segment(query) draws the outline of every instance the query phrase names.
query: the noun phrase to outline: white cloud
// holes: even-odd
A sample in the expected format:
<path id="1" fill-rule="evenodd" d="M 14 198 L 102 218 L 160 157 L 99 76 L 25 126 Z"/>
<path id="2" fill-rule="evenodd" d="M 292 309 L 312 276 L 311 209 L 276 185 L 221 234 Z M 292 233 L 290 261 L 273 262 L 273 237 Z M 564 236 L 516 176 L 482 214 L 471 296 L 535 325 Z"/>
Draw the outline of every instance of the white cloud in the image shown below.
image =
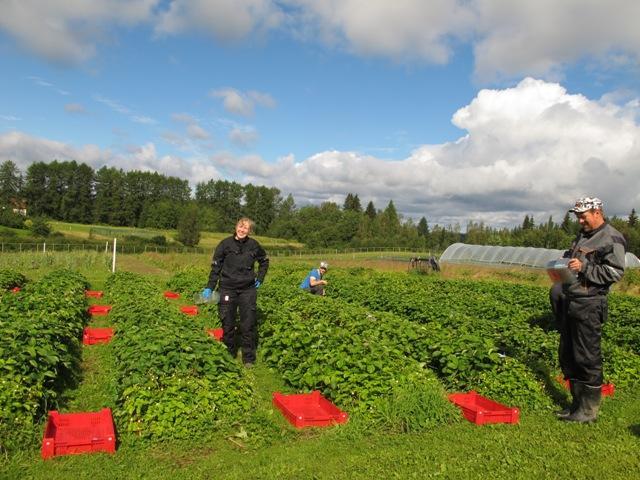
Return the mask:
<path id="1" fill-rule="evenodd" d="M 469 104 L 455 112 L 452 121 L 467 134 L 450 143 L 421 146 L 405 159 L 389 161 L 355 152 L 325 151 L 298 161 L 290 154 L 270 163 L 256 155 L 237 156 L 227 152 L 219 152 L 207 158 L 197 155 L 188 159 L 172 156 L 160 156 L 151 142 L 122 155 L 90 145 L 78 148 L 54 141 L 36 138 L 17 132 L 0 135 L 0 158 L 13 159 L 23 171 L 30 162 L 72 159 L 95 166 L 109 165 L 129 169 L 146 169 L 186 178 L 193 184 L 213 178 L 231 177 L 240 182 L 275 186 L 285 194 L 292 193 L 298 204 L 341 198 L 348 193 L 357 193 L 363 202 L 373 201 L 377 208 L 383 208 L 392 198 L 399 211 L 416 219 L 425 216 L 431 224 L 459 223 L 464 227 L 468 220 L 483 221 L 489 225 L 520 225 L 525 214 L 533 215 L 537 222 L 545 222 L 550 214 L 558 222 L 576 198 L 592 194 L 603 199 L 608 214 L 626 216 L 632 208 L 640 209 L 640 193 L 636 185 L 640 174 L 640 101 L 631 99 L 621 107 L 603 100 L 595 101 L 568 92 L 560 84 L 527 78 L 514 87 L 500 90 L 481 90 Z"/>
<path id="2" fill-rule="evenodd" d="M 197 121 L 195 117 L 187 113 L 182 112 L 180 113 L 175 113 L 171 115 L 171 117 L 174 121 L 188 124 L 197 123 Z"/>
<path id="3" fill-rule="evenodd" d="M 248 148 L 254 146 L 258 140 L 258 135 L 253 127 L 234 127 L 229 134 L 229 139 L 233 144 L 242 148 Z"/>
<path id="4" fill-rule="evenodd" d="M 207 33 L 220 41 L 237 41 L 278 29 L 291 34 L 295 39 L 337 47 L 357 55 L 388 58 L 394 61 L 414 61 L 441 64 L 448 62 L 461 45 L 468 45 L 475 51 L 475 74 L 481 82 L 518 78 L 528 75 L 558 80 L 567 66 L 585 59 L 597 62 L 598 68 L 637 69 L 640 57 L 640 30 L 636 26 L 640 13 L 640 3 L 636 0 L 544 0 L 528 1 L 494 0 L 368 0 L 172 0 L 94 0 L 90 2 L 79 0 L 57 1 L 24 0 L 3 2 L 0 28 L 26 49 L 53 62 L 72 64 L 86 61 L 95 56 L 99 46 L 117 37 L 114 28 L 151 23 L 157 35 L 178 35 L 198 31 Z"/>
<path id="5" fill-rule="evenodd" d="M 207 140 L 210 138 L 210 134 L 200 126 L 197 124 L 191 124 L 187 126 L 187 134 L 189 138 L 196 140 Z"/>
<path id="6" fill-rule="evenodd" d="M 534 215 L 535 221 L 545 221 L 551 214 L 558 222 L 576 197 L 595 194 L 604 200 L 609 214 L 627 215 L 632 207 L 638 208 L 640 203 L 637 181 L 640 176 L 640 126 L 636 120 L 639 110 L 636 102 L 630 102 L 624 107 L 589 100 L 580 95 L 570 94 L 561 85 L 527 78 L 513 88 L 501 90 L 484 90 L 467 106 L 454 113 L 453 122 L 468 133 L 455 142 L 419 147 L 407 159 L 391 162 L 353 152 L 326 151 L 295 163 L 292 157 L 285 157 L 272 165 L 258 159 L 224 157 L 224 166 L 235 169 L 245 182 L 262 183 L 276 186 L 284 192 L 291 192 L 299 202 L 326 200 L 349 192 L 358 193 L 362 200 L 372 199 L 378 208 L 384 207 L 390 198 L 400 211 L 416 218 L 425 215 L 431 223 L 465 223 L 469 220 L 480 221 L 492 225 L 521 223 L 525 214 Z"/>
<path id="7" fill-rule="evenodd" d="M 255 32 L 267 31 L 279 25 L 283 15 L 273 0 L 174 0 L 170 2 L 169 8 L 160 14 L 155 29 L 157 34 L 161 35 L 176 34 L 186 31 L 198 30 L 208 33 L 218 40 L 227 41 L 237 41 Z"/>
<path id="8" fill-rule="evenodd" d="M 206 131 L 203 127 L 201 127 L 197 119 L 193 116 L 187 113 L 182 112 L 172 114 L 171 118 L 176 122 L 182 123 L 186 125 L 186 134 L 189 139 L 198 141 L 203 140 L 209 140 L 211 137 L 210 133 Z M 173 137 L 173 141 L 178 135 L 176 134 L 171 134 L 166 139 L 168 140 Z M 187 143 L 189 142 L 183 141 L 181 143 Z"/>
<path id="9" fill-rule="evenodd" d="M 619 66 L 622 59 L 624 63 L 632 62 L 637 66 L 640 55 L 640 31 L 637 27 L 637 20 L 640 16 L 640 2 L 633 0 L 612 0 L 605 2 L 598 0 L 540 0 L 533 2 L 515 2 L 508 0 L 475 0 L 475 4 L 478 14 L 477 28 L 479 40 L 475 45 L 476 73 L 479 78 L 485 81 L 503 76 L 514 77 L 525 75 L 556 75 L 567 65 L 588 56 Z"/>
<path id="10" fill-rule="evenodd" d="M 52 1 L 30 0 L 2 1 L 2 15 L 0 15 L 0 28 L 16 39 L 20 45 L 36 54 L 56 63 L 70 64 L 86 61 L 95 55 L 98 43 L 103 40 L 106 26 L 112 23 L 127 25 L 132 25 L 149 20 L 153 8 L 160 0 L 93 0 L 89 2 L 82 0 Z"/>
<path id="11" fill-rule="evenodd" d="M 452 54 L 452 41 L 470 34 L 473 26 L 474 14 L 465 2 L 453 0 L 434 0 L 427 2 L 420 0 L 397 0 L 392 2 L 385 0 L 370 0 L 366 2 L 359 0 L 290 0 L 288 3 L 300 9 L 300 15 L 296 16 L 293 27 L 299 34 L 308 39 L 319 38 L 327 44 L 339 46 L 359 55 L 374 55 L 387 57 L 397 60 L 422 60 L 439 64 L 447 62 Z"/>
<path id="12" fill-rule="evenodd" d="M 213 89 L 209 94 L 211 97 L 223 99 L 223 105 L 226 111 L 233 114 L 245 117 L 251 117 L 254 113 L 255 104 L 270 108 L 275 107 L 276 103 L 274 99 L 268 94 L 255 91 L 250 91 L 245 93 L 233 88 Z"/>
<path id="13" fill-rule="evenodd" d="M 221 178 L 220 172 L 211 161 L 201 157 L 191 158 L 185 158 L 169 155 L 159 156 L 153 143 L 148 143 L 144 145 L 130 148 L 128 152 L 116 152 L 110 149 L 103 149 L 96 145 L 86 145 L 79 147 L 52 140 L 35 137 L 16 131 L 0 134 L 0 158 L 11 159 L 24 174 L 29 166 L 33 162 L 69 161 L 74 160 L 79 163 L 85 163 L 96 170 L 104 166 L 117 168 L 121 168 L 126 171 L 135 170 L 157 172 L 187 180 L 193 185 L 199 182 Z"/>

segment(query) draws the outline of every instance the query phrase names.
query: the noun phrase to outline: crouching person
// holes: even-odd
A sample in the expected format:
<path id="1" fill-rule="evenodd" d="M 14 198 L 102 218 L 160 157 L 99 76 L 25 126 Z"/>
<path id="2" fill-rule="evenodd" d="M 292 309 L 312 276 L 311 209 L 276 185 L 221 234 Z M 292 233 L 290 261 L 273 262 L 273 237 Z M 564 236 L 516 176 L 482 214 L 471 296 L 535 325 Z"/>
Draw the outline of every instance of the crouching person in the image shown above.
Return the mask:
<path id="1" fill-rule="evenodd" d="M 309 292 L 316 295 L 325 295 L 325 286 L 329 283 L 323 278 L 328 269 L 328 264 L 324 261 L 320 263 L 318 268 L 312 269 L 300 285 L 300 288 Z"/>

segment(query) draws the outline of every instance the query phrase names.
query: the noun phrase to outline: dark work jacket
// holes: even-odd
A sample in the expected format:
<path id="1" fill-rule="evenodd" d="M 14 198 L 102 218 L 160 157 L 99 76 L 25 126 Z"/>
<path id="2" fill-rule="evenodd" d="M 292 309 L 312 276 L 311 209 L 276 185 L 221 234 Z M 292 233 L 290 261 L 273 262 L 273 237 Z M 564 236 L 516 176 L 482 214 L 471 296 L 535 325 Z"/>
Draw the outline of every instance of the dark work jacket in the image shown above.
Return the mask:
<path id="1" fill-rule="evenodd" d="M 244 240 L 237 240 L 234 235 L 222 240 L 215 249 L 212 260 L 212 266 L 207 287 L 214 290 L 219 280 L 221 289 L 245 289 L 254 286 L 256 280 L 263 282 L 269 266 L 269 260 L 265 251 L 256 240 L 246 236 Z M 255 262 L 260 266 L 256 275 L 254 271 Z"/>
<path id="2" fill-rule="evenodd" d="M 582 269 L 578 274 L 578 282 L 563 285 L 563 294 L 572 297 L 581 297 L 601 295 L 606 295 L 611 285 L 621 279 L 625 268 L 625 262 L 626 242 L 622 234 L 609 224 L 605 223 L 593 231 L 586 232 L 580 231 L 570 248 L 565 252 L 564 257 L 571 258 L 579 258 L 583 263 Z"/>

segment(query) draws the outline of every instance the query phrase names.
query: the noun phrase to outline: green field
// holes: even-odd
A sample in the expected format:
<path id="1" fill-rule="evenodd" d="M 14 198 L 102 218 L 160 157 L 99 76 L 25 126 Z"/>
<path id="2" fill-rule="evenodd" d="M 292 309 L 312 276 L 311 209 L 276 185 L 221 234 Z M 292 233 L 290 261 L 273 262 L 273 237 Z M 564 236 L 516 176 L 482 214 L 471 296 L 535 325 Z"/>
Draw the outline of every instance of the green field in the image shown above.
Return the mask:
<path id="1" fill-rule="evenodd" d="M 151 238 L 157 236 L 164 236 L 168 242 L 173 242 L 177 234 L 176 230 L 164 230 L 127 227 L 101 226 L 96 225 L 78 224 L 55 221 L 49 222 L 53 232 L 58 232 L 62 234 L 70 241 L 80 241 L 90 239 L 98 239 L 111 240 L 115 238 L 121 239 L 127 236 L 134 236 L 144 238 Z M 255 238 L 266 248 L 301 248 L 302 244 L 292 240 L 281 239 L 268 237 L 256 236 Z M 227 233 L 202 231 L 200 242 L 198 246 L 211 251 L 218 244 L 220 240 L 231 234 L 231 232 Z"/>
<path id="2" fill-rule="evenodd" d="M 402 404 L 389 402 L 383 416 L 371 414 L 378 406 L 375 393 L 350 398 L 344 386 L 326 377 L 360 369 L 349 355 L 363 355 L 382 369 L 351 380 L 353 388 L 386 390 L 377 378 L 407 378 L 403 363 L 417 365 L 411 357 L 421 355 L 420 345 L 463 345 L 453 353 L 456 358 L 476 360 L 483 350 L 472 354 L 470 345 L 511 332 L 502 344 L 523 376 L 529 370 L 531 357 L 552 358 L 554 333 L 538 329 L 546 317 L 546 280 L 536 272 L 445 267 L 439 275 L 417 276 L 407 270 L 407 263 L 372 255 L 323 255 L 331 264 L 327 299 L 299 297 L 296 286 L 308 269 L 317 263 L 318 257 L 272 258 L 272 267 L 257 302 L 263 316 L 258 364 L 253 370 L 241 371 L 237 381 L 251 390 L 251 411 L 208 426 L 194 423 L 199 432 L 186 438 L 144 437 L 129 432 L 121 419 L 117 420 L 119 444 L 115 455 L 101 454 L 65 456 L 45 461 L 38 455 L 44 422 L 38 423 L 29 442 L 2 455 L 0 478 L 111 478 L 294 478 L 416 478 L 487 479 L 588 478 L 601 479 L 640 478 L 640 413 L 637 350 L 608 364 L 610 377 L 617 386 L 614 397 L 605 398 L 600 419 L 593 425 L 566 424 L 556 420 L 553 410 L 567 398 L 560 388 L 529 379 L 506 373 L 499 377 L 473 376 L 479 387 L 508 399 L 522 398 L 520 423 L 477 426 L 461 419 L 436 419 L 418 399 L 433 400 L 419 382 L 400 392 L 404 395 Z M 116 312 L 119 302 L 149 302 L 150 308 L 156 308 L 145 289 L 160 292 L 181 273 L 184 297 L 177 304 L 189 304 L 190 293 L 205 281 L 210 255 L 120 255 L 117 265 L 118 272 L 133 272 L 138 279 L 130 300 L 107 296 L 102 302 L 115 303 L 112 315 L 90 319 L 92 326 L 106 326 L 127 320 Z M 65 391 L 59 407 L 62 412 L 91 411 L 107 406 L 118 409 L 116 372 L 124 354 L 115 343 L 82 347 L 80 382 Z M 273 391 L 298 392 L 308 380 L 350 412 L 350 422 L 344 425 L 325 429 L 294 430 L 270 403 Z M 110 288 L 110 257 L 92 252 L 42 255 L 13 254 L 0 257 L 0 268 L 14 268 L 34 283 L 56 269 L 67 268 L 82 274 L 95 290 Z M 607 340 L 623 351 L 638 342 L 638 299 L 618 293 L 613 302 Z M 173 317 L 187 333 L 217 326 L 215 311 L 209 310 L 194 317 Z M 472 366 L 453 370 L 443 363 L 437 376 L 448 392 L 452 385 L 462 385 Z M 472 328 L 465 336 L 428 337 L 425 329 L 434 322 Z M 302 347 L 307 342 L 323 341 L 327 352 L 335 352 L 321 362 L 323 349 Z M 178 306 L 162 300 L 158 308 L 172 309 Z M 555 376 L 557 366 L 550 362 L 548 375 Z M 338 362 L 354 362 L 352 367 L 338 368 Z M 358 335 L 371 345 L 362 350 Z M 435 369 L 438 357 L 433 351 L 430 358 Z M 283 341 L 292 347 L 278 353 Z M 528 319 L 536 317 L 537 325 L 529 325 Z M 316 364 L 322 369 L 309 377 Z M 432 320 L 423 323 L 426 310 Z M 304 355 L 297 359 L 292 348 Z"/>

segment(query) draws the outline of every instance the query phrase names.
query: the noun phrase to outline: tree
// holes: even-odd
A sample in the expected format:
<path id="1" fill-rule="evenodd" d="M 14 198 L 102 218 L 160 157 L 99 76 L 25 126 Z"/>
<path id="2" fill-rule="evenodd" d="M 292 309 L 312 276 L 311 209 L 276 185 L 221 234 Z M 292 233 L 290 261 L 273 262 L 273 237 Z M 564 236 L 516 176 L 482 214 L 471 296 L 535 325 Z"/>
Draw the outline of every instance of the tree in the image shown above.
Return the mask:
<path id="1" fill-rule="evenodd" d="M 22 188 L 22 177 L 15 163 L 10 160 L 7 160 L 0 165 L 0 205 L 10 205 L 12 201 L 18 201 L 21 188 Z"/>
<path id="2" fill-rule="evenodd" d="M 426 219 L 423 215 L 419 221 L 418 225 L 417 226 L 417 232 L 420 237 L 428 237 L 429 233 L 429 227 Z"/>
<path id="3" fill-rule="evenodd" d="M 243 215 L 252 219 L 255 223 L 255 230 L 256 234 L 263 234 L 268 230 L 275 218 L 277 206 L 281 200 L 279 189 L 273 187 L 271 188 L 264 186 L 256 186 L 249 184 L 244 186 L 244 198 Z"/>
<path id="4" fill-rule="evenodd" d="M 195 198 L 198 203 L 213 207 L 221 214 L 221 223 L 217 229 L 232 232 L 237 221 L 242 215 L 242 201 L 244 193 L 244 187 L 238 183 L 220 180 L 216 181 L 210 180 L 209 182 L 196 184 L 196 189 Z"/>
<path id="5" fill-rule="evenodd" d="M 348 193 L 345 199 L 344 205 L 343 206 L 343 210 L 347 211 L 362 212 L 362 207 L 358 195 L 354 194 Z"/>
<path id="6" fill-rule="evenodd" d="M 400 234 L 400 219 L 394 204 L 391 199 L 382 214 L 377 217 L 380 227 L 380 235 L 386 240 L 385 243 L 393 243 L 394 239 Z"/>
<path id="7" fill-rule="evenodd" d="M 369 219 L 373 220 L 377 216 L 377 212 L 375 207 L 372 201 L 369 201 L 366 208 L 365 213 Z"/>
<path id="8" fill-rule="evenodd" d="M 94 222 L 99 223 L 121 226 L 126 224 L 124 214 L 125 190 L 125 177 L 123 171 L 114 168 L 102 167 L 96 174 L 94 212 Z"/>
<path id="9" fill-rule="evenodd" d="M 633 228 L 634 226 L 635 228 L 638 223 L 638 217 L 634 208 L 632 208 L 631 212 L 628 218 L 628 225 Z"/>
<path id="10" fill-rule="evenodd" d="M 197 205 L 193 204 L 186 207 L 183 212 L 179 222 L 178 223 L 178 233 L 176 239 L 186 246 L 196 246 L 200 240 L 200 229 L 198 217 L 198 209 Z"/>

